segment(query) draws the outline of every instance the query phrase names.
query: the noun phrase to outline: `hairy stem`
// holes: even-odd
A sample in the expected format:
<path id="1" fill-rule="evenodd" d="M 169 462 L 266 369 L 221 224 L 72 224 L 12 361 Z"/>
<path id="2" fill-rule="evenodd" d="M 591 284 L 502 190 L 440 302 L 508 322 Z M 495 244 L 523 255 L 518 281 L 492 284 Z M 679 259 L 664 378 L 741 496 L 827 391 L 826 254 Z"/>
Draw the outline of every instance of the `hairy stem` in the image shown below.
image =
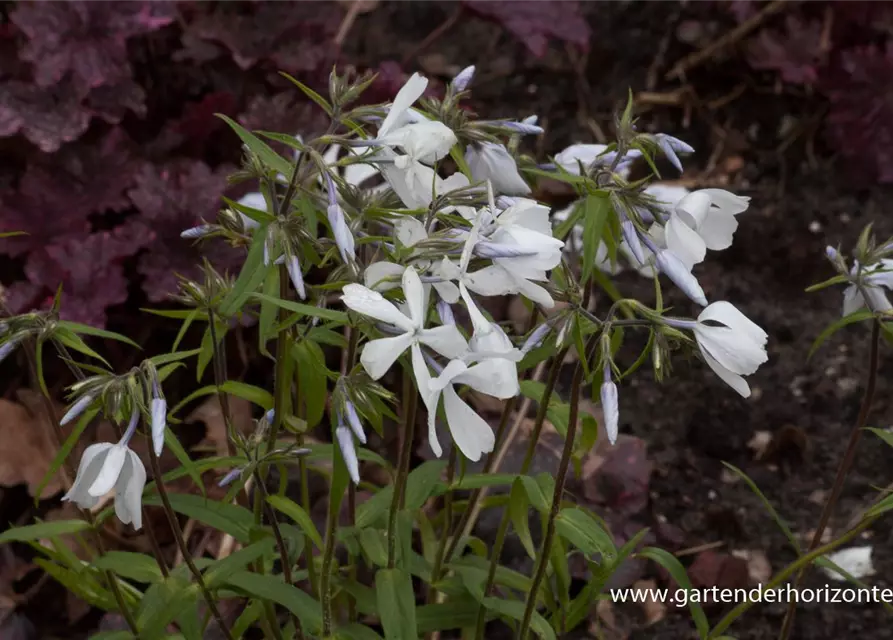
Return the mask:
<path id="1" fill-rule="evenodd" d="M 537 595 L 546 573 L 551 553 L 551 549 L 555 533 L 555 522 L 560 509 L 568 470 L 573 451 L 578 419 L 580 390 L 584 376 L 582 361 L 585 355 L 580 353 L 581 362 L 577 364 L 571 387 L 571 392 L 568 426 L 561 458 L 559 464 L 552 501 L 541 549 L 537 559 L 537 563 L 527 599 L 524 613 L 517 637 L 521 640 L 526 640 L 533 614 L 536 608 Z"/>
<path id="2" fill-rule="evenodd" d="M 551 396 L 554 390 L 567 350 L 564 349 L 554 356 L 545 384 L 543 395 L 539 403 L 532 432 L 528 443 L 528 447 L 519 472 L 520 475 L 527 474 L 532 463 L 545 420 Z M 510 514 L 505 507 L 492 549 L 487 579 L 484 586 L 484 592 L 485 598 L 492 588 L 510 522 Z M 486 609 L 483 605 L 479 606 L 475 638 L 482 640 L 486 618 Z"/>
<path id="3" fill-rule="evenodd" d="M 408 370 L 404 372 L 403 395 L 404 409 L 402 431 L 402 446 L 399 454 L 397 472 L 388 520 L 388 568 L 393 569 L 396 565 L 396 525 L 398 512 L 402 507 L 413 442 L 417 403 L 417 395 L 410 378 L 410 374 Z"/>
<path id="4" fill-rule="evenodd" d="M 866 423 L 873 403 L 876 386 L 879 352 L 880 320 L 873 319 L 870 340 L 870 353 L 866 384 L 862 401 L 856 421 L 851 431 L 843 457 L 839 464 L 831 490 L 824 504 L 819 522 L 808 549 L 812 551 L 818 547 L 842 491 L 847 476 L 853 465 L 857 446 Z M 791 632 L 796 612 L 796 599 L 789 602 L 778 640 L 787 640 Z M 794 581 L 794 587 L 798 588 L 809 565 L 805 565 L 798 573 Z"/>
<path id="5" fill-rule="evenodd" d="M 201 591 L 211 613 L 227 640 L 234 640 L 231 630 L 217 607 L 217 603 L 204 580 L 202 573 L 195 564 L 190 551 L 183 536 L 183 532 L 176 514 L 171 505 L 162 478 L 162 472 L 154 448 L 149 444 L 149 457 L 153 474 L 157 481 L 155 485 L 160 497 L 163 507 L 176 542 L 185 562 Z"/>

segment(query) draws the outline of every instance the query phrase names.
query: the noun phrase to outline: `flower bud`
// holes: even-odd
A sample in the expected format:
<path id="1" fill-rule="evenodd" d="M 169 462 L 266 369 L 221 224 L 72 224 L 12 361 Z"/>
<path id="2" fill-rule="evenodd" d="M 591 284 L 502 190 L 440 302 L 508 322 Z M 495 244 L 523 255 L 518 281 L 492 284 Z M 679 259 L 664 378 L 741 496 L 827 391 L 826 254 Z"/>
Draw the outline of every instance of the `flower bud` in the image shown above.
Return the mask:
<path id="1" fill-rule="evenodd" d="M 625 216 L 621 224 L 621 233 L 629 248 L 633 256 L 640 265 L 645 265 L 645 255 L 634 223 Z"/>
<path id="2" fill-rule="evenodd" d="M 357 438 L 362 444 L 366 444 L 367 440 L 362 424 L 353 403 L 346 401 L 345 404 L 345 413 L 347 420 L 349 426 Z"/>
<path id="3" fill-rule="evenodd" d="M 707 306 L 707 301 L 703 290 L 695 277 L 676 255 L 668 250 L 661 250 L 656 255 L 656 262 L 658 269 L 662 272 L 693 301 L 702 306 Z"/>
<path id="4" fill-rule="evenodd" d="M 616 384 L 608 376 L 601 386 L 600 394 L 604 418 L 605 429 L 609 440 L 612 445 L 616 443 L 618 432 L 619 415 L 618 394 L 618 390 Z M 605 364 L 606 371 L 610 368 L 610 364 Z"/>
<path id="5" fill-rule="evenodd" d="M 302 300 L 306 300 L 306 290 L 303 278 L 301 266 L 298 257 L 293 255 L 288 257 L 286 267 L 291 281 L 299 298 Z"/>
<path id="6" fill-rule="evenodd" d="M 94 397 L 91 393 L 83 396 L 72 405 L 60 421 L 60 426 L 64 426 L 80 416 L 94 400 Z"/>
<path id="7" fill-rule="evenodd" d="M 521 348 L 522 354 L 526 354 L 540 346 L 545 338 L 551 330 L 551 326 L 547 323 L 543 323 L 532 332 Z"/>
<path id="8" fill-rule="evenodd" d="M 160 456 L 163 450 L 166 425 L 166 414 L 167 408 L 166 399 L 159 397 L 151 399 L 151 435 L 156 456 Z"/>
<path id="9" fill-rule="evenodd" d="M 355 485 L 359 483 L 359 464 L 353 440 L 353 434 L 349 428 L 343 425 L 336 428 L 336 438 L 350 477 Z"/>
<path id="10" fill-rule="evenodd" d="M 180 237 L 184 239 L 197 239 L 208 235 L 216 229 L 213 225 L 204 224 L 181 231 Z"/>
<path id="11" fill-rule="evenodd" d="M 664 134 L 655 134 L 654 140 L 669 162 L 681 173 L 683 169 L 681 162 L 676 153 L 693 153 L 694 149 L 689 145 L 680 139 Z"/>
<path id="12" fill-rule="evenodd" d="M 471 65 L 461 70 L 453 79 L 451 84 L 454 91 L 457 92 L 465 91 L 467 87 L 473 79 L 475 72 L 475 66 Z"/>
<path id="13" fill-rule="evenodd" d="M 436 306 L 437 312 L 441 322 L 444 325 L 455 324 L 455 318 L 451 308 L 450 304 L 443 300 L 439 300 Z"/>
<path id="14" fill-rule="evenodd" d="M 240 477 L 243 470 L 240 466 L 229 471 L 217 484 L 218 487 L 222 488 L 227 486 Z"/>

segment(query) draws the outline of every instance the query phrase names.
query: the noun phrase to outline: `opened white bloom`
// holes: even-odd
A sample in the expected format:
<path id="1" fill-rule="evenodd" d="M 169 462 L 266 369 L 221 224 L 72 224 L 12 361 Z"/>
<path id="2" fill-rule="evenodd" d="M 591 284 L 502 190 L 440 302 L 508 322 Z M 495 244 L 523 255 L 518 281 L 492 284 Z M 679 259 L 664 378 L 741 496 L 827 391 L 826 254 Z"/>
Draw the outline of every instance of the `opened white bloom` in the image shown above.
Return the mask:
<path id="1" fill-rule="evenodd" d="M 585 169 L 596 163 L 603 166 L 611 166 L 616 156 L 616 151 L 611 151 L 606 153 L 607 145 L 597 144 L 573 144 L 554 156 L 556 163 L 566 171 L 579 176 L 581 163 Z M 639 151 L 634 149 L 627 152 L 625 156 L 618 162 L 617 172 L 621 174 L 627 173 L 630 165 L 643 154 Z"/>
<path id="2" fill-rule="evenodd" d="M 737 196 L 727 191 L 719 189 L 705 189 L 690 193 L 677 203 L 667 222 L 664 230 L 666 245 L 689 269 L 704 260 L 707 250 L 722 250 L 731 246 L 734 233 L 738 226 L 736 216 L 746 210 L 749 205 L 749 198 Z"/>
<path id="3" fill-rule="evenodd" d="M 700 351 L 709 367 L 727 384 L 745 398 L 750 396 L 750 388 L 742 376 L 753 374 L 768 358 L 765 346 L 767 341 L 767 333 L 741 313 L 735 306 L 728 302 L 720 301 L 711 304 L 704 309 L 695 321 L 669 321 L 672 326 L 692 329 Z"/>
<path id="4" fill-rule="evenodd" d="M 488 142 L 470 144 L 466 149 L 465 156 L 474 181 L 490 181 L 496 193 L 511 195 L 528 195 L 532 190 L 519 173 L 515 160 L 503 144 Z"/>
<path id="5" fill-rule="evenodd" d="M 447 358 L 460 357 L 467 349 L 467 343 L 455 325 L 445 325 L 429 329 L 424 328 L 426 313 L 426 298 L 424 288 L 417 272 L 410 266 L 403 271 L 402 284 L 408 314 L 404 313 L 379 293 L 359 284 L 348 284 L 343 289 L 342 300 L 347 307 L 366 316 L 394 326 L 403 333 L 394 337 L 376 339 L 365 344 L 360 359 L 363 366 L 372 379 L 377 380 L 385 374 L 401 354 L 409 347 L 412 351 L 412 362 L 418 388 L 422 390 L 427 389 L 430 376 L 426 367 L 420 345 L 424 344 Z"/>
<path id="6" fill-rule="evenodd" d="M 882 288 L 893 289 L 893 259 L 882 259 L 877 263 L 861 268 L 861 288 L 855 284 L 851 284 L 844 290 L 843 311 L 843 316 L 847 316 L 860 310 L 866 306 L 865 296 L 868 297 L 868 306 L 872 312 L 884 312 L 893 310 L 890 302 Z M 855 262 L 849 274 L 854 278 L 859 277 L 860 269 L 859 263 Z"/>
<path id="7" fill-rule="evenodd" d="M 129 448 L 128 444 L 134 433 L 139 420 L 139 413 L 137 409 L 122 439 L 117 444 L 107 443 L 99 443 L 91 445 L 84 451 L 74 483 L 62 500 L 75 502 L 82 509 L 92 509 L 113 487 L 115 491 L 114 507 L 116 515 L 122 523 L 131 524 L 137 530 L 141 528 L 141 498 L 146 479 L 146 471 L 138 455 Z"/>

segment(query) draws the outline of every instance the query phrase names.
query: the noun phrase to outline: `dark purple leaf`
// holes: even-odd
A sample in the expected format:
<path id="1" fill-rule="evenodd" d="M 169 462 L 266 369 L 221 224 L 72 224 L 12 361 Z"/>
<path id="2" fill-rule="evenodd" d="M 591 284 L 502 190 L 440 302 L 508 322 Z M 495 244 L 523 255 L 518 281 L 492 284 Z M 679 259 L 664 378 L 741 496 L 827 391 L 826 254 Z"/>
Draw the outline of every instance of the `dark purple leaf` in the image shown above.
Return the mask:
<path id="1" fill-rule="evenodd" d="M 81 105 L 86 92 L 82 84 L 69 76 L 48 88 L 41 88 L 34 84 L 11 80 L 0 85 L 0 137 L 10 136 L 20 132 L 30 141 L 47 153 L 56 151 L 64 143 L 77 139 L 87 130 L 90 120 L 90 113 Z"/>
<path id="2" fill-rule="evenodd" d="M 793 16 L 788 16 L 784 29 L 779 30 L 768 28 L 761 31 L 749 41 L 747 52 L 748 61 L 752 67 L 759 69 L 777 71 L 785 82 L 797 84 L 813 84 L 817 80 L 819 63 L 822 52 L 822 24 L 817 21 L 805 21 Z"/>
<path id="3" fill-rule="evenodd" d="M 837 63 L 822 79 L 820 87 L 828 98 L 831 104 L 826 126 L 834 147 L 862 177 L 874 178 L 883 183 L 893 183 L 893 94 L 888 90 L 893 78 L 893 46 L 888 45 L 885 50 L 874 47 L 857 48 L 845 51 L 840 55 Z"/>
<path id="4" fill-rule="evenodd" d="M 222 43 L 230 52 L 233 59 L 241 69 L 246 70 L 263 60 L 274 60 L 279 67 L 288 71 L 316 70 L 321 62 L 333 60 L 335 50 L 332 40 L 340 23 L 342 11 L 336 3 L 255 3 L 247 6 L 240 4 L 218 4 L 212 12 L 201 15 L 190 25 L 184 37 L 195 38 Z M 191 49 L 193 43 L 183 42 Z"/>
<path id="5" fill-rule="evenodd" d="M 270 96 L 259 95 L 253 98 L 248 105 L 246 112 L 239 117 L 241 123 L 249 129 L 280 132 L 308 136 L 321 134 L 326 130 L 327 122 L 325 115 L 319 107 L 306 99 L 297 91 L 289 90 Z"/>
<path id="6" fill-rule="evenodd" d="M 194 277 L 198 273 L 201 257 L 205 254 L 218 268 L 225 269 L 236 265 L 241 253 L 217 240 L 199 244 L 179 237 L 184 229 L 200 224 L 202 220 L 213 221 L 220 206 L 229 169 L 223 167 L 213 172 L 205 163 L 183 159 L 161 166 L 145 165 L 137 177 L 135 187 L 128 192 L 129 198 L 141 213 L 129 223 L 145 238 L 147 251 L 140 259 L 139 271 L 144 277 L 143 288 L 151 301 L 158 302 L 177 290 L 178 276 Z"/>
<path id="7" fill-rule="evenodd" d="M 29 39 L 20 54 L 23 59 L 33 63 L 36 84 L 47 88 L 58 82 L 70 71 L 91 88 L 128 79 L 131 74 L 126 45 L 128 37 L 154 31 L 170 23 L 173 19 L 176 8 L 173 3 L 155 2 L 90 2 L 71 0 L 57 3 L 20 2 L 10 14 L 10 19 Z"/>
<path id="8" fill-rule="evenodd" d="M 107 123 L 118 124 L 123 119 L 127 111 L 131 111 L 141 118 L 145 117 L 146 113 L 145 99 L 147 94 L 142 87 L 131 79 L 125 78 L 111 84 L 102 85 L 91 90 L 87 99 L 87 104 L 93 115 L 103 118 Z"/>
<path id="9" fill-rule="evenodd" d="M 523 43 L 537 58 L 545 55 L 550 37 L 588 49 L 591 32 L 588 24 L 582 15 L 579 3 L 574 1 L 561 1 L 541 2 L 464 0 L 465 6 L 481 16 L 498 23 Z"/>

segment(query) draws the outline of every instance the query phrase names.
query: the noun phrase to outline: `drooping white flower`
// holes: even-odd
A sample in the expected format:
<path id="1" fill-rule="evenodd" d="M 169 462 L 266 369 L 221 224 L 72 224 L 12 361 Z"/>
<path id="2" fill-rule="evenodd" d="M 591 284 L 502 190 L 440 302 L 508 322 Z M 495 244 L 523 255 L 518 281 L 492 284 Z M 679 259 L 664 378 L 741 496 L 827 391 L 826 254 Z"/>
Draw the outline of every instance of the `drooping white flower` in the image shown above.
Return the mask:
<path id="1" fill-rule="evenodd" d="M 893 259 L 883 259 L 879 262 L 861 269 L 861 276 L 859 263 L 855 262 L 850 273 L 853 278 L 861 277 L 861 289 L 855 283 L 851 284 L 844 290 L 843 311 L 844 317 L 862 309 L 866 306 L 865 296 L 868 297 L 868 306 L 872 312 L 885 312 L 893 310 L 893 307 L 882 288 L 893 289 Z"/>
<path id="2" fill-rule="evenodd" d="M 343 289 L 342 300 L 347 307 L 357 312 L 393 326 L 402 333 L 397 336 L 373 340 L 365 344 L 360 360 L 370 377 L 376 380 L 382 377 L 407 348 L 411 348 L 413 368 L 419 390 L 427 389 L 430 376 L 426 367 L 420 345 L 423 344 L 444 356 L 450 358 L 460 357 L 467 349 L 467 343 L 455 325 L 445 325 L 425 330 L 426 302 L 424 288 L 416 270 L 410 266 L 403 271 L 402 284 L 408 314 L 404 313 L 379 293 L 359 284 L 348 284 Z"/>
<path id="3" fill-rule="evenodd" d="M 749 198 L 737 196 L 727 191 L 719 189 L 705 189 L 690 193 L 677 203 L 666 224 L 664 232 L 667 247 L 690 269 L 695 265 L 703 261 L 707 250 L 722 250 L 729 247 L 738 224 L 735 216 L 746 210 L 749 205 Z"/>
<path id="4" fill-rule="evenodd" d="M 490 181 L 496 193 L 512 195 L 526 195 L 530 193 L 531 189 L 519 173 L 515 160 L 503 144 L 488 142 L 470 144 L 466 149 L 465 156 L 474 181 Z"/>
<path id="5" fill-rule="evenodd" d="M 735 306 L 728 302 L 722 301 L 710 304 L 702 311 L 693 325 L 694 336 L 706 363 L 720 378 L 746 399 L 750 394 L 750 388 L 742 376 L 753 374 L 768 358 L 765 346 L 768 337 L 765 331 L 742 314 Z"/>
<path id="6" fill-rule="evenodd" d="M 138 424 L 139 411 L 135 410 L 128 429 L 117 444 L 107 443 L 99 443 L 89 446 L 84 452 L 73 485 L 63 498 L 64 501 L 72 501 L 84 509 L 92 509 L 104 495 L 114 488 L 115 492 L 114 506 L 116 515 L 122 523 L 131 524 L 138 530 L 142 526 L 141 500 L 146 478 L 145 468 L 138 455 L 129 448 L 128 444 Z"/>

